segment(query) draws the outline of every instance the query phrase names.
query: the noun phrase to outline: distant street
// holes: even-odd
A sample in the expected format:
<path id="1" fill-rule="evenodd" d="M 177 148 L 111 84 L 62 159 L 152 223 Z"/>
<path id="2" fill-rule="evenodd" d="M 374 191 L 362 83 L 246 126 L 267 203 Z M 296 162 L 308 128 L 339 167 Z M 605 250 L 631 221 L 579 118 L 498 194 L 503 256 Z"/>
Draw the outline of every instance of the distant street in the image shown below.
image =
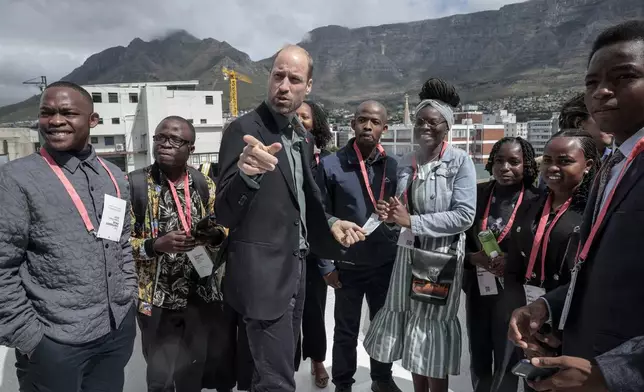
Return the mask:
<path id="1" fill-rule="evenodd" d="M 126 370 L 126 377 L 125 392 L 146 392 L 145 375 L 145 366 L 140 347 L 140 341 L 137 337 L 134 353 Z M 461 300 L 461 308 L 459 312 L 459 318 L 461 322 L 464 338 L 461 371 L 461 376 L 450 378 L 450 389 L 454 392 L 472 392 L 469 370 L 469 355 L 467 345 L 467 335 L 465 327 L 464 295 Z M 0 366 L 3 370 L 0 376 L 0 392 L 18 392 L 18 389 L 14 366 L 15 360 L 13 351 L 0 346 Z M 371 383 L 369 376 L 369 359 L 360 342 L 358 348 L 358 371 L 355 377 L 357 382 L 353 389 L 354 392 L 369 392 Z M 328 387 L 323 390 L 316 388 L 309 371 L 310 367 L 307 360 L 301 366 L 296 378 L 299 392 L 334 391 L 333 386 L 330 382 Z M 398 384 L 404 392 L 413 392 L 413 388 L 410 374 L 395 363 L 394 370 L 394 376 Z M 328 336 L 328 347 L 332 348 L 333 314 L 334 295 L 331 289 L 328 296 L 326 317 Z M 363 323 L 361 339 L 368 327 L 366 308 L 366 302 L 363 309 Z M 331 350 L 329 349 L 326 360 L 327 368 L 330 373 L 331 361 Z"/>

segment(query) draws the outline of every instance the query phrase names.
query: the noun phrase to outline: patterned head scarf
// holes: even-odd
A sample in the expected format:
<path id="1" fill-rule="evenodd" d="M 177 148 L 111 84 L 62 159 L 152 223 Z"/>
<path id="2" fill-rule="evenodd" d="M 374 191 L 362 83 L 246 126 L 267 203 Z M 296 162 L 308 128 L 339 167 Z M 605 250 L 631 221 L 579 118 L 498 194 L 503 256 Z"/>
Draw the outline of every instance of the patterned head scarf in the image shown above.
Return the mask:
<path id="1" fill-rule="evenodd" d="M 444 118 L 448 125 L 448 129 L 452 129 L 455 121 L 453 108 L 448 104 L 442 101 L 438 100 L 431 99 L 427 99 L 421 101 L 417 106 L 414 113 L 420 113 L 418 112 L 428 106 L 430 106 L 437 110 Z"/>

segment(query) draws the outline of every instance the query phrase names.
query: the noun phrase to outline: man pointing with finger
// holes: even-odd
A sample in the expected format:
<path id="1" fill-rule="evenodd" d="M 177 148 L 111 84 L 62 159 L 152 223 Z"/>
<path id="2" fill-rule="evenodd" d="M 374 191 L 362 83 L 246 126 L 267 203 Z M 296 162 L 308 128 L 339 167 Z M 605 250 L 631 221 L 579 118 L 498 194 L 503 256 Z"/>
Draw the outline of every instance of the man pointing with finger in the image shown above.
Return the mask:
<path id="1" fill-rule="evenodd" d="M 309 165 L 313 156 L 313 138 L 306 133 L 295 112 L 311 90 L 313 65 L 309 53 L 297 46 L 289 46 L 276 53 L 270 75 L 268 86 L 268 99 L 253 111 L 231 123 L 223 137 L 220 152 L 221 171 L 215 209 L 219 223 L 230 229 L 224 298 L 236 310 L 244 316 L 250 347 L 256 369 L 252 391 L 295 391 L 294 370 L 294 358 L 300 327 L 305 291 L 305 258 L 309 249 L 322 258 L 337 259 L 343 257 L 338 242 L 347 247 L 365 238 L 361 228 L 353 223 L 336 219 L 325 214 L 319 190 L 313 178 Z"/>

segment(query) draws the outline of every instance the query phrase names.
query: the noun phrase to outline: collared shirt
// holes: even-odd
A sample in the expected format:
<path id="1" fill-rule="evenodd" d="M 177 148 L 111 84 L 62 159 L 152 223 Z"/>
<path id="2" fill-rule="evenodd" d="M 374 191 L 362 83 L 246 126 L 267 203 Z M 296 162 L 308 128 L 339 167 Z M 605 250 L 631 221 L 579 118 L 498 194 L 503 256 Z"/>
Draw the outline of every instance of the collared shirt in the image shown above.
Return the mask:
<path id="1" fill-rule="evenodd" d="M 603 163 L 612 153 L 612 148 L 606 147 L 604 150 L 604 152 L 601 158 L 601 162 Z"/>
<path id="2" fill-rule="evenodd" d="M 608 196 L 616 184 L 619 174 L 624 167 L 626 163 L 626 159 L 624 159 L 617 164 L 611 169 L 608 182 L 607 181 L 606 186 L 602 196 L 602 202 L 599 208 L 602 208 Z M 643 128 L 623 142 L 618 148 L 624 157 L 628 157 L 637 143 L 644 135 L 644 128 Z"/>
<path id="3" fill-rule="evenodd" d="M 152 174 L 153 165 L 145 168 L 148 188 L 148 203 L 143 227 L 135 227 L 135 217 L 132 213 L 132 223 L 133 229 L 131 241 L 139 279 L 139 297 L 141 301 L 159 307 L 176 310 L 185 308 L 191 294 L 196 294 L 207 303 L 222 300 L 222 294 L 214 279 L 201 279 L 185 253 L 168 253 L 158 256 L 146 254 L 145 241 L 170 232 L 183 230 L 178 213 L 178 208 L 168 185 L 167 177 L 159 170 L 158 181 Z M 191 205 L 192 229 L 204 217 L 214 214 L 215 186 L 210 178 L 206 177 L 209 193 L 209 200 L 203 201 L 193 182 L 192 175 L 188 175 Z M 180 181 L 175 185 L 181 208 L 185 211 L 186 202 L 184 191 L 184 182 Z M 205 247 L 213 260 L 216 255 L 217 247 Z M 225 232 L 224 227 L 219 228 Z"/>
<path id="4" fill-rule="evenodd" d="M 304 141 L 304 128 L 295 113 L 290 114 L 286 116 L 274 111 L 271 105 L 267 102 L 266 104 L 272 114 L 275 121 L 280 131 L 282 142 L 284 148 L 288 159 L 292 174 L 300 213 L 301 226 L 300 235 L 300 249 L 304 250 L 308 249 L 306 226 L 306 197 L 304 191 L 304 171 L 302 161 L 301 149 Z"/>
<path id="5" fill-rule="evenodd" d="M 15 347 L 25 353 L 31 352 L 45 334 L 54 340 L 68 344 L 82 344 L 102 337 L 119 326 L 135 301 L 136 277 L 130 243 L 130 223 L 126 218 L 119 243 L 101 239 L 88 232 L 71 198 L 58 178 L 39 153 L 4 164 L 0 169 L 0 214 L 2 221 L 0 229 L 0 345 Z M 99 228 L 103 211 L 105 195 L 117 196 L 115 186 L 93 150 L 83 160 L 70 154 L 47 149 L 74 188 L 83 204 L 94 227 Z M 122 199 L 129 201 L 128 185 L 124 174 L 114 164 L 104 161 L 117 181 Z"/>

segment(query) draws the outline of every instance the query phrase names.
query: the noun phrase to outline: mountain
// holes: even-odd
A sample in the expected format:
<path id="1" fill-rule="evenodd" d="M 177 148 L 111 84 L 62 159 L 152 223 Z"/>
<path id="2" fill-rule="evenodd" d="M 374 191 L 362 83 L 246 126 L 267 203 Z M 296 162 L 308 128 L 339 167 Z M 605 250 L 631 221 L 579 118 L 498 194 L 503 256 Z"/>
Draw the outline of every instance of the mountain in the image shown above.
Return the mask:
<path id="1" fill-rule="evenodd" d="M 339 26 L 326 26 L 311 31 L 301 45 L 309 51 L 314 60 L 314 98 L 333 106 L 345 106 L 366 98 L 377 98 L 394 105 L 401 104 L 403 93 L 409 93 L 413 99 L 427 77 L 440 77 L 456 83 L 464 101 L 489 100 L 518 95 L 536 95 L 581 86 L 589 48 L 599 31 L 623 20 L 644 17 L 644 3 L 640 0 L 531 0 L 526 2 L 504 6 L 500 10 L 458 15 L 437 19 L 352 29 Z M 249 56 L 226 43 L 211 39 L 200 40 L 184 31 L 175 31 L 164 38 L 146 42 L 137 38 L 126 47 L 110 48 L 88 58 L 85 63 L 63 79 L 81 84 L 198 79 L 202 89 L 223 89 L 225 103 L 228 97 L 227 83 L 222 79 L 221 66 L 230 67 L 251 77 L 253 84 L 238 83 L 240 108 L 248 108 L 261 101 L 266 91 L 266 82 L 272 59 L 252 61 Z M 0 109 L 0 123 L 24 115 L 33 104 L 33 100 Z"/>

